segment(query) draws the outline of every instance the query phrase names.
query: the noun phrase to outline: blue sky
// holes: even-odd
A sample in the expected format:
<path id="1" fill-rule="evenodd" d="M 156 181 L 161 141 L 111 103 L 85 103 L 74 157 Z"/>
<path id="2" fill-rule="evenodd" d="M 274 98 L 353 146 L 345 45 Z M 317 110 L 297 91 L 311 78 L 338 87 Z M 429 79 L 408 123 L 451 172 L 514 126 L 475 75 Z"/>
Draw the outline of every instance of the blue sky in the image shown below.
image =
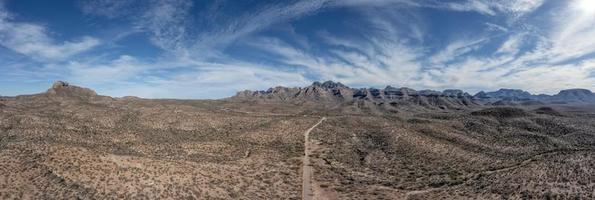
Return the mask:
<path id="1" fill-rule="evenodd" d="M 595 90 L 595 0 L 460 0 L 456 1 L 420 0 L 242 0 L 72 0 L 39 1 L 35 0 L 0 0 L 0 95 L 15 95 L 43 92 L 54 80 L 63 80 L 94 89 L 101 94 L 113 96 L 131 95 L 152 98 L 219 98 L 231 96 L 237 91 L 247 89 L 265 89 L 272 86 L 305 86 L 314 81 L 333 80 L 355 87 L 383 87 L 388 85 L 418 89 L 437 89 L 458 88 L 473 92 L 503 88 L 519 88 L 535 93 L 554 94 L 560 89 L 581 88 Z"/>

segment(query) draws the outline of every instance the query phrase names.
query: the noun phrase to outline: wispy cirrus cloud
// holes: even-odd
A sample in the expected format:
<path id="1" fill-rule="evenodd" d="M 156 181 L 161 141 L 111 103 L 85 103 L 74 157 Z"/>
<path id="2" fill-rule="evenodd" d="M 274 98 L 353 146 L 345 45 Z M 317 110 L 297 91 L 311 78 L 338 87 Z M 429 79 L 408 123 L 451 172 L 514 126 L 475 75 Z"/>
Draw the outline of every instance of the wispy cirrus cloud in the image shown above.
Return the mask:
<path id="1" fill-rule="evenodd" d="M 450 43 L 443 49 L 432 56 L 429 60 L 431 64 L 435 65 L 439 65 L 447 63 L 459 58 L 466 54 L 470 53 L 482 47 L 485 43 L 489 41 L 490 38 L 486 37 L 475 39 L 466 39 L 454 41 Z"/>
<path id="2" fill-rule="evenodd" d="M 376 34 L 364 41 L 337 37 L 327 33 L 322 34 L 323 41 L 330 45 L 331 57 L 309 54 L 299 49 L 295 49 L 286 43 L 269 39 L 270 42 L 259 41 L 254 46 L 268 50 L 273 54 L 281 54 L 283 63 L 290 65 L 311 66 L 326 78 L 356 85 L 371 85 L 394 84 L 421 88 L 430 87 L 439 89 L 452 88 L 462 88 L 474 91 L 484 88 L 495 89 L 500 87 L 523 88 L 533 88 L 533 91 L 552 93 L 562 88 L 575 87 L 591 87 L 595 81 L 589 74 L 593 72 L 592 62 L 560 65 L 557 58 L 548 56 L 557 52 L 556 46 L 546 45 L 557 39 L 548 35 L 544 36 L 513 27 L 499 27 L 500 32 L 495 35 L 487 33 L 474 39 L 463 36 L 461 39 L 452 41 L 435 53 L 429 54 L 413 45 L 398 42 L 403 36 L 398 29 L 390 26 L 394 21 L 378 21 L 374 18 L 368 18 L 373 25 L 381 24 L 393 38 L 388 40 L 381 34 Z M 508 12 L 532 12 L 544 2 L 540 1 L 523 2 L 528 7 Z M 581 31 L 582 38 L 588 40 L 589 32 Z M 588 54 L 589 50 L 584 49 L 577 51 L 583 55 Z M 581 19 L 571 18 L 564 21 L 573 23 Z M 493 7 L 504 11 L 505 4 Z M 422 64 L 429 60 L 429 65 Z M 532 42 L 537 42 L 528 46 Z"/>
<path id="3" fill-rule="evenodd" d="M 345 7 L 380 8 L 384 6 L 403 7 L 413 7 L 440 9 L 452 11 L 475 12 L 488 15 L 494 15 L 498 13 L 505 13 L 517 16 L 533 11 L 542 4 L 544 0 L 498 1 L 489 1 L 469 0 L 458 2 L 445 2 L 430 0 L 415 1 L 407 0 L 318 0 L 288 1 L 281 3 L 267 4 L 246 9 L 230 16 L 219 8 L 215 6 L 198 13 L 190 13 L 193 3 L 189 0 L 145 1 L 128 1 L 103 0 L 99 1 L 89 1 L 81 7 L 87 13 L 110 17 L 125 17 L 131 19 L 138 27 L 143 28 L 152 34 L 152 42 L 161 48 L 179 53 L 191 53 L 193 57 L 215 54 L 214 52 L 226 47 L 238 39 L 262 30 L 278 23 L 284 23 L 328 9 Z M 415 34 L 420 35 L 418 27 L 413 27 Z"/>
<path id="4" fill-rule="evenodd" d="M 187 54 L 187 43 L 193 41 L 191 34 L 192 20 L 190 17 L 190 10 L 193 5 L 192 1 L 184 0 L 166 0 L 164 1 L 153 1 L 151 5 L 146 12 L 144 12 L 135 24 L 142 29 L 145 29 L 152 34 L 150 38 L 153 43 L 159 47 L 176 53 Z"/>
<path id="5" fill-rule="evenodd" d="M 554 21 L 554 27 L 548 36 L 549 41 L 551 45 L 551 56 L 556 57 L 558 61 L 562 61 L 581 57 L 588 54 L 595 53 L 595 9 L 592 2 L 588 0 L 572 0 L 559 14 L 554 17 L 558 17 Z M 590 4 L 590 6 L 585 4 Z"/>
<path id="6" fill-rule="evenodd" d="M 118 32 L 132 32 L 113 42 L 135 46 L 121 51 L 104 51 L 99 54 L 75 56 L 101 45 L 103 39 L 82 36 L 66 41 L 53 38 L 48 26 L 14 20 L 8 12 L 0 12 L 0 35 L 10 39 L 0 41 L 2 45 L 19 54 L 36 58 L 41 69 L 77 83 L 98 89 L 100 93 L 118 96 L 131 95 L 146 97 L 208 98 L 225 97 L 244 89 L 264 89 L 273 85 L 302 86 L 316 80 L 334 80 L 358 87 L 393 85 L 425 89 L 461 88 L 471 91 L 490 90 L 502 87 L 527 89 L 533 92 L 553 93 L 562 88 L 577 87 L 595 89 L 594 71 L 595 27 L 594 11 L 579 5 L 586 0 L 572 0 L 553 3 L 547 0 L 513 0 L 491 1 L 470 0 L 454 1 L 420 0 L 325 0 L 256 1 L 246 6 L 241 2 L 224 1 L 198 2 L 187 0 L 158 0 L 138 1 L 93 0 L 80 3 L 81 11 L 87 15 L 97 16 L 97 20 L 124 22 L 129 30 L 114 30 Z M 155 47 L 159 52 L 143 55 L 143 44 Z M 35 48 L 24 44 L 38 44 Z"/>
<path id="7" fill-rule="evenodd" d="M 107 0 L 83 0 L 79 1 L 78 5 L 83 12 L 87 14 L 90 14 L 102 16 L 110 18 L 114 18 L 121 17 L 125 16 L 131 12 L 136 11 L 141 8 L 134 6 L 140 1 L 136 0 L 125 0 L 121 1 Z"/>
<path id="8" fill-rule="evenodd" d="M 497 1 L 483 1 L 473 0 L 452 2 L 444 1 L 375 0 L 371 1 L 355 0 L 338 1 L 328 0 L 312 0 L 269 5 L 251 9 L 232 18 L 219 16 L 216 8 L 208 10 L 204 15 L 219 22 L 203 22 L 207 29 L 196 33 L 187 29 L 187 22 L 194 20 L 186 11 L 190 5 L 170 0 L 153 8 L 162 11 L 161 15 L 151 12 L 142 18 L 150 23 L 158 19 L 166 23 L 154 23 L 153 37 L 163 39 L 163 43 L 171 42 L 178 45 L 172 49 L 182 49 L 192 54 L 215 51 L 218 58 L 228 58 L 221 51 L 241 38 L 252 39 L 247 37 L 277 23 L 284 23 L 328 9 L 340 9 L 344 7 L 356 7 L 361 8 L 369 26 L 378 31 L 368 33 L 369 38 L 365 40 L 354 38 L 342 38 L 327 32 L 322 35 L 323 42 L 331 46 L 326 50 L 328 54 L 319 55 L 310 53 L 307 49 L 292 45 L 277 38 L 267 37 L 247 42 L 251 47 L 265 51 L 283 66 L 300 66 L 318 79 L 330 79 L 361 86 L 368 85 L 396 84 L 422 88 L 427 87 L 440 88 L 459 87 L 468 89 L 493 88 L 505 85 L 511 87 L 526 87 L 517 80 L 531 72 L 554 67 L 556 59 L 550 59 L 547 55 L 571 55 L 571 51 L 582 53 L 589 47 L 589 41 L 583 42 L 584 46 L 568 48 L 562 44 L 571 44 L 570 38 L 584 38 L 590 35 L 588 31 L 589 18 L 581 17 L 584 13 L 564 19 L 550 35 L 537 35 L 524 29 L 518 29 L 516 24 L 495 24 L 489 21 L 483 24 L 486 28 L 499 31 L 496 35 L 485 32 L 473 38 L 463 35 L 451 41 L 432 54 L 407 41 L 417 35 L 417 41 L 422 41 L 425 29 L 407 27 L 413 19 L 403 15 L 395 16 L 387 15 L 383 10 L 395 8 L 425 8 L 461 12 L 474 12 L 490 17 L 501 18 L 509 22 L 524 23 L 521 18 L 537 10 L 544 4 L 545 0 Z M 534 49 L 527 52 L 520 52 L 530 38 L 539 42 Z M 569 71 L 577 74 L 565 74 L 566 78 L 573 77 L 580 77 L 587 82 L 592 80 L 578 75 L 585 70 Z M 545 72 L 541 80 L 553 83 L 560 80 Z M 160 29 L 173 31 L 173 35 L 158 35 Z M 200 57 L 195 57 L 191 59 L 203 63 L 196 68 L 204 68 L 205 64 Z M 176 15 L 167 15 L 167 11 L 180 10 Z M 402 24 L 395 24 L 401 17 L 406 21 Z M 504 38 L 500 43 L 493 37 Z M 487 50 L 490 45 L 499 48 Z M 181 8 L 171 9 L 181 5 L 186 5 Z M 478 50 L 485 52 L 477 55 Z M 542 63 L 536 67 L 534 63 Z"/>

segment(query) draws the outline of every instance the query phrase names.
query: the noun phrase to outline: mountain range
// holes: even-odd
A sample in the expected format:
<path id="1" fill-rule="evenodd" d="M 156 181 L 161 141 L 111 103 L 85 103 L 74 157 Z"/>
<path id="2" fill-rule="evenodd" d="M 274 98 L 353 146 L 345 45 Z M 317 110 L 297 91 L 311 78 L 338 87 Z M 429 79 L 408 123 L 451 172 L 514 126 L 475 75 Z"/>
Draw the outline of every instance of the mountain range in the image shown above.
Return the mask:
<path id="1" fill-rule="evenodd" d="M 589 90 L 585 89 L 571 89 L 563 90 L 554 95 L 547 95 L 543 94 L 535 95 L 523 90 L 515 89 L 501 89 L 497 91 L 487 92 L 482 91 L 473 95 L 458 89 L 448 89 L 443 91 L 427 90 L 416 90 L 406 87 L 396 88 L 398 87 L 387 86 L 383 89 L 371 88 L 351 88 L 339 82 L 327 81 L 322 83 L 316 82 L 309 86 L 305 87 L 285 87 L 279 86 L 262 91 L 252 91 L 248 90 L 239 92 L 231 98 L 232 100 L 247 101 L 275 101 L 298 102 L 312 101 L 324 103 L 327 102 L 341 103 L 348 102 L 364 102 L 387 103 L 395 105 L 400 104 L 414 104 L 429 108 L 456 108 L 483 105 L 513 105 L 520 104 L 524 105 L 543 104 L 595 103 L 595 94 Z"/>
<path id="2" fill-rule="evenodd" d="M 253 91 L 247 90 L 239 92 L 235 95 L 224 100 L 239 102 L 291 103 L 297 105 L 309 104 L 316 106 L 323 106 L 330 108 L 344 109 L 359 111 L 363 109 L 386 111 L 408 110 L 461 109 L 485 106 L 520 106 L 554 104 L 595 104 L 595 95 L 592 91 L 585 89 L 565 89 L 554 95 L 547 95 L 543 94 L 535 95 L 523 90 L 515 89 L 500 89 L 496 91 L 488 92 L 481 91 L 473 95 L 458 89 L 449 89 L 441 91 L 431 90 L 415 90 L 410 88 L 387 86 L 383 89 L 371 88 L 355 88 L 349 87 L 339 82 L 328 81 L 324 82 L 317 82 L 305 87 L 287 87 L 279 86 L 260 91 Z M 99 95 L 91 89 L 75 86 L 63 81 L 57 81 L 44 93 L 32 95 L 22 95 L 15 98 L 34 100 L 40 97 L 53 99 L 63 103 L 82 100 L 92 102 L 101 102 L 130 99 L 134 97 L 115 98 Z"/>

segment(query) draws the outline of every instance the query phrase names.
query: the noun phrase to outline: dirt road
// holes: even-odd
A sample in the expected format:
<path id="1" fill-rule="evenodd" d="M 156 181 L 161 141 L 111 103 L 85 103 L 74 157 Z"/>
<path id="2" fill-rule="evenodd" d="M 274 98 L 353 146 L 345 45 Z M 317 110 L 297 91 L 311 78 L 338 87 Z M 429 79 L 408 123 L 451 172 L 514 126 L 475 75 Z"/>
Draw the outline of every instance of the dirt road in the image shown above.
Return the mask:
<path id="1" fill-rule="evenodd" d="M 305 152 L 303 160 L 302 188 L 302 199 L 305 200 L 312 200 L 313 198 L 312 179 L 312 167 L 310 163 L 310 159 L 309 157 L 311 153 L 311 146 L 309 140 L 309 136 L 310 132 L 325 120 L 326 120 L 326 117 L 322 117 L 319 122 L 311 127 L 311 128 L 304 132 L 304 150 Z"/>

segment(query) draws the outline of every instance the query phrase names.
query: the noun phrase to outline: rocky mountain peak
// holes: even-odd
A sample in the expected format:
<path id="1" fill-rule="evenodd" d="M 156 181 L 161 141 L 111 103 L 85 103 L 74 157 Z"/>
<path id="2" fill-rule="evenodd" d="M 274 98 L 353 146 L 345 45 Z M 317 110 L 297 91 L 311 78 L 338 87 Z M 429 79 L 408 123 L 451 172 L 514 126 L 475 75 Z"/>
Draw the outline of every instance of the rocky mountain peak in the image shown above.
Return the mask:
<path id="1" fill-rule="evenodd" d="M 397 91 L 398 89 L 398 88 L 390 86 L 389 84 L 388 86 L 386 86 L 384 90 L 387 91 Z"/>
<path id="2" fill-rule="evenodd" d="M 489 97 L 486 92 L 482 91 L 479 92 L 474 95 L 475 98 L 483 99 L 484 98 L 489 98 Z"/>
<path id="3" fill-rule="evenodd" d="M 469 94 L 459 89 L 447 89 L 442 92 L 444 96 L 453 97 L 466 97 L 470 96 Z"/>
<path id="4" fill-rule="evenodd" d="M 405 87 L 399 88 L 393 87 L 389 85 L 390 86 L 385 87 L 384 92 L 385 95 L 390 98 L 394 98 L 398 96 L 413 96 L 418 95 L 418 92 L 416 90 L 409 88 Z"/>
<path id="5" fill-rule="evenodd" d="M 312 86 L 323 87 L 321 88 L 331 89 L 348 88 L 348 87 L 339 82 L 327 81 L 321 83 L 317 81 L 313 83 Z"/>

